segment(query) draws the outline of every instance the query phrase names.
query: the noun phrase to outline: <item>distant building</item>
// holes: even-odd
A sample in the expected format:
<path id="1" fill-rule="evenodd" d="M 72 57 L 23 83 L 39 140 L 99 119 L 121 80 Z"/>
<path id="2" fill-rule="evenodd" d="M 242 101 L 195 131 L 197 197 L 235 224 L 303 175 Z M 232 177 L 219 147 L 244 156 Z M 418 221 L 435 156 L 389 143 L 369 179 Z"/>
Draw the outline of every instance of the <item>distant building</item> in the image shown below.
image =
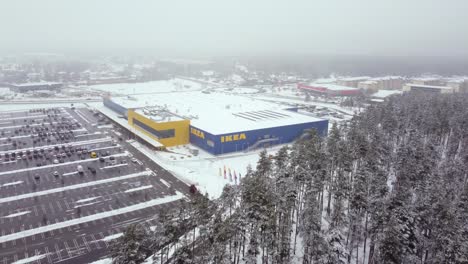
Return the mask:
<path id="1" fill-rule="evenodd" d="M 358 84 L 361 82 L 371 79 L 371 77 L 366 76 L 362 76 L 360 77 L 356 77 L 340 78 L 337 82 L 337 84 L 342 86 L 358 88 Z"/>
<path id="2" fill-rule="evenodd" d="M 47 90 L 51 91 L 54 90 L 58 90 L 62 88 L 63 84 L 62 83 L 54 82 L 28 82 L 30 83 L 13 84 L 9 84 L 9 88 L 13 91 L 16 92 L 23 93 L 31 91 Z"/>
<path id="3" fill-rule="evenodd" d="M 393 95 L 397 95 L 402 93 L 402 91 L 394 90 L 379 90 L 379 91 L 371 95 L 371 98 L 376 99 L 382 99 L 382 100 L 388 97 Z"/>
<path id="4" fill-rule="evenodd" d="M 260 149 L 275 145 L 289 143 L 299 138 L 308 130 L 315 129 L 319 135 L 326 136 L 328 129 L 328 120 L 318 118 L 298 112 L 297 108 L 287 108 L 279 105 L 241 96 L 222 94 L 207 94 L 196 91 L 175 94 L 169 93 L 132 95 L 132 97 L 104 97 L 103 102 L 104 106 L 125 117 L 132 129 L 158 142 L 165 147 L 185 145 L 190 143 L 214 155 Z M 184 104 L 181 108 L 180 98 L 184 98 Z"/>
<path id="5" fill-rule="evenodd" d="M 440 94 L 447 93 L 453 93 L 455 92 L 455 88 L 447 86 L 426 85 L 416 84 L 410 83 L 412 84 L 406 84 L 403 89 L 405 91 L 413 91 L 431 93 L 442 93 Z"/>
<path id="6" fill-rule="evenodd" d="M 359 82 L 358 87 L 358 88 L 363 90 L 366 91 L 376 91 L 380 89 L 379 82 L 371 80 L 366 80 L 368 81 Z"/>
<path id="7" fill-rule="evenodd" d="M 40 81 L 42 77 L 40 73 L 29 73 L 28 72 L 27 77 L 30 82 L 38 82 Z"/>
<path id="8" fill-rule="evenodd" d="M 468 79 L 465 79 L 461 78 L 459 79 L 451 79 L 446 82 L 447 86 L 454 88 L 454 91 L 457 92 L 464 93 L 468 93 Z"/>
<path id="9" fill-rule="evenodd" d="M 358 87 L 359 88 L 365 90 L 375 91 L 382 90 L 401 90 L 403 86 L 404 80 L 402 77 L 398 76 L 387 76 L 385 77 L 379 77 L 370 79 L 365 81 L 359 82 Z"/>
<path id="10" fill-rule="evenodd" d="M 443 84 L 440 78 L 434 77 L 420 77 L 416 78 L 412 78 L 411 81 L 412 84 L 426 85 L 433 86 L 442 86 Z"/>

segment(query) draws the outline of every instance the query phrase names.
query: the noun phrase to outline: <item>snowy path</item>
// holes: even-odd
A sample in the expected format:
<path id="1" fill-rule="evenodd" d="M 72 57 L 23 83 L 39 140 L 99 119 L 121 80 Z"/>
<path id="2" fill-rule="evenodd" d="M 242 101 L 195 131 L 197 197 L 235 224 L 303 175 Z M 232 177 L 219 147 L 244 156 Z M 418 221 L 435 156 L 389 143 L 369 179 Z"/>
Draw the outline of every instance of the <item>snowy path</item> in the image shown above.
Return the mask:
<path id="1" fill-rule="evenodd" d="M 92 201 L 101 197 L 102 196 L 97 196 L 95 197 L 87 198 L 75 201 L 75 203 L 80 203 Z"/>
<path id="2" fill-rule="evenodd" d="M 16 181 L 14 182 L 6 183 L 2 185 L 0 185 L 0 187 L 14 186 L 15 185 L 21 184 L 24 182 L 22 181 Z"/>
<path id="3" fill-rule="evenodd" d="M 39 119 L 41 117 L 47 117 L 47 115 L 38 115 L 34 116 L 28 116 L 16 117 L 2 118 L 2 121 L 17 120 L 32 119 L 32 118 Z"/>
<path id="4" fill-rule="evenodd" d="M 20 212 L 8 215 L 3 217 L 4 218 L 12 218 L 24 215 L 31 213 L 31 211 L 22 211 L 24 212 Z"/>
<path id="5" fill-rule="evenodd" d="M 37 261 L 38 261 L 46 257 L 46 255 L 37 255 L 35 256 L 19 260 L 12 263 L 10 264 L 24 264 L 31 263 Z"/>
<path id="6" fill-rule="evenodd" d="M 15 125 L 17 126 L 1 127 L 0 128 L 1 129 L 8 129 L 10 130 L 16 128 L 21 128 L 25 126 L 23 125 Z M 58 122 L 53 122 L 49 123 L 42 123 L 45 125 L 49 125 L 58 124 Z M 42 124 L 30 124 L 29 126 L 31 127 L 42 126 Z"/>
<path id="7" fill-rule="evenodd" d="M 152 188 L 154 187 L 151 185 L 145 185 L 147 186 L 143 186 L 135 188 L 129 189 L 123 192 L 125 193 L 129 193 L 138 191 Z"/>
<path id="8" fill-rule="evenodd" d="M 129 206 L 109 211 L 83 217 L 66 221 L 53 224 L 41 227 L 23 231 L 3 236 L 0 237 L 0 243 L 2 243 L 27 237 L 35 235 L 46 232 L 84 223 L 93 221 L 117 215 L 128 213 L 133 211 L 138 210 L 144 209 L 150 207 L 179 200 L 185 197 L 182 193 L 177 192 L 177 195 L 168 196 Z"/>
<path id="9" fill-rule="evenodd" d="M 101 184 L 106 183 L 118 181 L 128 179 L 144 176 L 148 176 L 152 174 L 152 171 L 145 171 L 123 176 L 106 179 L 95 181 L 72 185 L 64 187 L 52 189 L 31 193 L 8 197 L 0 199 L 0 204 L 2 203 L 9 202 L 17 200 L 29 198 L 46 195 L 64 191 L 87 187 Z"/>
<path id="10" fill-rule="evenodd" d="M 52 168 L 56 167 L 67 166 L 72 164 L 76 164 L 85 163 L 91 161 L 96 161 L 99 159 L 97 158 L 89 158 L 91 159 L 78 160 L 65 163 L 51 164 L 43 166 L 27 168 L 15 170 L 10 171 L 0 172 L 0 176 L 3 175 L 7 175 L 9 174 L 30 171 L 40 170 L 46 168 Z M 113 155 L 113 157 L 117 157 L 128 156 L 128 153 L 120 153 L 122 154 L 117 154 Z"/>
<path id="11" fill-rule="evenodd" d="M 101 143 L 108 142 L 112 140 L 110 137 L 104 137 L 106 138 L 94 139 L 95 140 L 78 141 L 70 143 L 65 144 L 61 144 L 49 145 L 41 147 L 34 147 L 19 149 L 14 150 L 17 152 L 21 151 L 25 151 L 29 150 L 32 151 L 32 150 L 46 147 L 49 148 L 53 148 L 56 146 L 60 147 L 63 145 L 79 146 L 84 145 Z M 0 154 L 3 154 L 8 153 L 13 151 L 0 151 Z"/>
<path id="12" fill-rule="evenodd" d="M 90 124 L 91 122 L 86 118 L 84 116 L 82 112 L 78 110 L 75 110 L 75 113 L 87 123 Z"/>

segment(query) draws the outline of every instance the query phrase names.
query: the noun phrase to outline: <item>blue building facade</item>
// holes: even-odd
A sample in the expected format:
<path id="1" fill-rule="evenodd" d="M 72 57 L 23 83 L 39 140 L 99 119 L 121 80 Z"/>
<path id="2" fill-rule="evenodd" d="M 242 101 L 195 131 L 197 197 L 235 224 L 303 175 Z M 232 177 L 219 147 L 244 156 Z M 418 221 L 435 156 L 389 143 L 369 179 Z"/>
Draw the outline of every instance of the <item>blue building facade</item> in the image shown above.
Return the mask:
<path id="1" fill-rule="evenodd" d="M 312 129 L 316 129 L 320 136 L 326 136 L 328 131 L 328 120 L 320 120 L 320 121 L 298 124 L 261 129 L 235 132 L 234 133 L 214 135 L 208 132 L 194 126 L 190 125 L 190 142 L 204 150 L 212 154 L 217 155 L 240 151 L 247 151 L 279 144 L 289 143 L 297 139 L 303 134 L 305 130 Z"/>

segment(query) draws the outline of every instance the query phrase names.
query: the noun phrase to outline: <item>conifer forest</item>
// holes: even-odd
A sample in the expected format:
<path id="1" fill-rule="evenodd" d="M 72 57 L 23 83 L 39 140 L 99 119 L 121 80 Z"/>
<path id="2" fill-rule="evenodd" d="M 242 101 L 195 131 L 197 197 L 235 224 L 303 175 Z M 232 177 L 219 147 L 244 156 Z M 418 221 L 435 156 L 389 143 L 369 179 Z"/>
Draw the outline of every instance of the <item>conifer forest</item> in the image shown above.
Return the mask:
<path id="1" fill-rule="evenodd" d="M 219 199 L 210 199 L 201 193 L 184 200 L 176 209 L 157 215 L 159 225 L 151 229 L 143 225 L 133 225 L 112 244 L 113 263 L 142 263 L 150 257 L 152 263 L 278 264 L 292 263 L 313 264 L 357 264 L 468 263 L 468 94 L 433 95 L 413 93 L 391 97 L 383 103 L 368 106 L 347 123 L 333 124 L 326 138 L 319 137 L 314 130 L 308 131 L 292 145 L 281 148 L 273 157 L 262 151 L 258 164 L 250 168 L 238 185 L 227 185 Z"/>

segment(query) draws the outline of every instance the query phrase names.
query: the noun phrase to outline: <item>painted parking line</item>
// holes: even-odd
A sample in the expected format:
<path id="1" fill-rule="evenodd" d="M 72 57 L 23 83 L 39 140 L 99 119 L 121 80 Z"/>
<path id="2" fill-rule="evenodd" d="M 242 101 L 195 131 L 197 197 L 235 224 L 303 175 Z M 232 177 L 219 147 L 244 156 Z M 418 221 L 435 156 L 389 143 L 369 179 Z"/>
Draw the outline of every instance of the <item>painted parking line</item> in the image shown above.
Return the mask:
<path id="1" fill-rule="evenodd" d="M 26 230 L 11 234 L 0 237 L 0 243 L 11 241 L 38 234 L 55 230 L 66 227 L 78 225 L 86 222 L 90 222 L 98 219 L 101 220 L 118 215 L 120 215 L 158 205 L 168 203 L 182 199 L 186 196 L 181 193 L 177 191 L 176 195 L 168 196 L 151 200 L 141 203 L 131 205 L 127 207 L 119 208 L 111 211 L 107 211 L 66 221 L 48 225 L 40 228 L 30 229 L 32 230 Z"/>
<path id="2" fill-rule="evenodd" d="M 75 110 L 75 113 L 87 123 L 90 124 L 91 122 L 87 119 L 85 118 L 83 114 L 82 114 L 80 110 Z"/>
<path id="3" fill-rule="evenodd" d="M 121 147 L 121 145 L 115 145 L 117 146 L 112 146 L 97 148 L 93 148 L 95 149 L 90 150 L 90 152 L 95 152 L 101 150 L 112 149 Z"/>
<path id="4" fill-rule="evenodd" d="M 24 126 L 25 125 L 15 125 L 17 126 L 1 127 L 0 128 L 1 129 L 7 129 L 20 128 Z M 42 123 L 45 125 L 49 125 L 58 124 L 58 122 L 52 122 L 48 123 Z M 41 126 L 43 125 L 41 124 L 29 124 L 30 127 Z"/>
<path id="5" fill-rule="evenodd" d="M 38 167 L 33 167 L 15 170 L 0 172 L 0 176 L 3 175 L 9 175 L 14 173 L 27 172 L 39 170 L 49 168 L 61 167 L 66 166 L 73 164 L 77 164 L 84 163 L 92 161 L 96 161 L 99 159 L 97 158 L 91 158 L 89 159 L 79 160 L 67 162 L 65 163 L 51 164 Z M 128 153 L 119 153 L 112 156 L 117 157 L 128 156 Z"/>
<path id="6" fill-rule="evenodd" d="M 54 148 L 55 146 L 60 147 L 69 145 L 73 146 L 77 146 L 93 144 L 108 142 L 112 140 L 112 138 L 110 137 L 105 137 L 103 138 L 95 139 L 83 141 L 79 141 L 67 143 L 63 143 L 51 145 L 47 145 L 36 147 L 32 147 L 13 150 L 16 152 L 23 151 L 23 152 L 28 150 L 33 151 L 34 149 L 47 148 Z M 0 151 L 0 154 L 3 154 L 8 153 L 13 151 Z"/>
<path id="7" fill-rule="evenodd" d="M 54 245 L 56 253 L 59 259 L 59 261 L 62 261 L 62 257 L 60 251 L 61 251 L 58 246 L 57 244 Z"/>
<path id="8" fill-rule="evenodd" d="M 63 187 L 52 189 L 29 193 L 13 196 L 2 198 L 0 198 L 0 203 L 4 203 L 18 200 L 46 195 L 75 189 L 83 188 L 101 184 L 107 183 L 129 179 L 144 176 L 148 176 L 152 174 L 152 171 L 143 171 L 137 173 L 116 177 L 101 180 L 82 183 Z M 44 205 L 41 205 L 45 215 L 46 213 L 44 207 Z"/>
<path id="9" fill-rule="evenodd" d="M 126 163 L 121 163 L 123 164 L 112 165 L 106 166 L 101 168 L 101 170 L 103 170 L 108 169 L 121 167 L 128 166 L 128 164 Z M 116 156 L 114 155 L 113 155 L 114 157 Z"/>
<path id="10" fill-rule="evenodd" d="M 30 119 L 34 118 L 39 119 L 41 117 L 47 117 L 47 115 L 37 115 L 35 116 L 26 116 L 16 117 L 2 118 L 2 121 L 16 120 L 25 119 Z"/>
<path id="11" fill-rule="evenodd" d="M 48 261 L 48 263 L 53 263 L 52 261 L 52 257 L 49 255 L 51 255 L 47 246 L 43 249 L 45 250 Z"/>

